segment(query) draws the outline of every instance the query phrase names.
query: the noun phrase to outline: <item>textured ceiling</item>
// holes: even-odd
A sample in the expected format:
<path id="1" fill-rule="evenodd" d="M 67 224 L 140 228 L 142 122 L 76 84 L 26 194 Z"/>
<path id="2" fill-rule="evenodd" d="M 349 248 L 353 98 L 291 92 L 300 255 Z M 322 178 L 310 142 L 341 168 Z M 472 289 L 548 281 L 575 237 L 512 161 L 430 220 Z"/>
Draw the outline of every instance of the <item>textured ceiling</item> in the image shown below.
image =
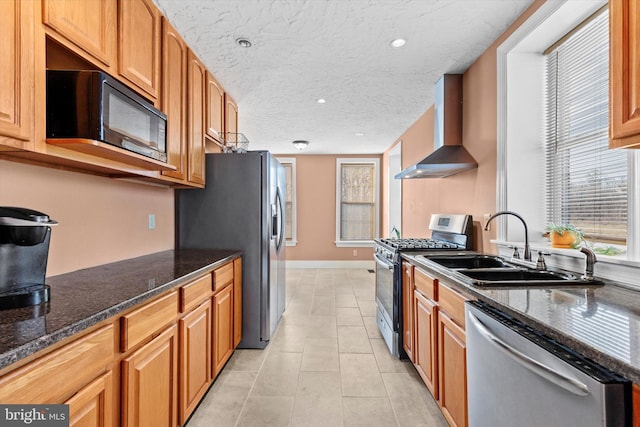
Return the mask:
<path id="1" fill-rule="evenodd" d="M 249 149 L 266 149 L 278 154 L 299 153 L 292 145 L 293 140 L 303 139 L 311 141 L 304 154 L 366 154 L 383 152 L 432 105 L 433 84 L 443 73 L 461 73 L 531 4 L 529 0 L 154 0 L 163 12 L 239 106 L 239 130 L 250 140 Z M 400 36 L 408 41 L 404 47 L 392 48 L 389 43 Z M 238 47 L 236 38 L 248 38 L 254 46 L 248 48 Z M 317 104 L 317 98 L 326 98 L 326 104 Z"/>

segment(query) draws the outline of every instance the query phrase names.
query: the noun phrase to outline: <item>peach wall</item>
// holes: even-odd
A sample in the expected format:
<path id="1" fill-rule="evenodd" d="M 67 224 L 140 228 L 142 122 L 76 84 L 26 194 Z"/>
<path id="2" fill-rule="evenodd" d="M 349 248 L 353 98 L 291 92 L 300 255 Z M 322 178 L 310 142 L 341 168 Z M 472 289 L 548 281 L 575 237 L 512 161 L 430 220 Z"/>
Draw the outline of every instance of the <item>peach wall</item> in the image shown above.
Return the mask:
<path id="1" fill-rule="evenodd" d="M 297 214 L 297 246 L 287 246 L 286 251 L 286 260 L 316 260 L 325 261 L 364 260 L 369 261 L 373 260 L 373 248 L 339 248 L 335 246 L 336 208 L 336 159 L 347 157 L 381 157 L 366 155 L 359 156 L 337 155 L 300 155 L 296 156 L 282 155 L 281 157 L 296 158 Z M 353 255 L 353 250 L 357 251 L 357 255 Z"/>
<path id="2" fill-rule="evenodd" d="M 474 220 L 475 249 L 481 251 L 496 252 L 496 247 L 488 242 L 495 237 L 495 228 L 488 232 L 482 231 L 483 214 L 496 212 L 497 122 L 497 75 L 496 52 L 497 47 L 536 10 L 543 4 L 545 0 L 536 0 L 514 24 L 485 51 L 463 75 L 463 144 L 479 164 L 477 169 L 440 179 L 404 179 L 402 193 L 402 229 L 403 237 L 424 237 L 429 235 L 427 229 L 429 216 L 433 213 L 467 213 L 472 215 Z M 433 151 L 433 108 L 431 107 L 408 129 L 397 139 L 402 141 L 402 159 L 403 169 L 420 160 Z M 390 150 L 398 140 L 382 155 L 386 159 Z M 385 168 L 383 169 L 383 182 L 387 180 Z"/>
<path id="3" fill-rule="evenodd" d="M 48 276 L 174 248 L 174 191 L 169 188 L 121 181 L 89 175 L 0 160 L 0 205 L 26 207 L 46 213 L 60 224 L 53 228 L 47 271 Z M 156 214 L 156 229 L 148 230 L 148 214 Z"/>

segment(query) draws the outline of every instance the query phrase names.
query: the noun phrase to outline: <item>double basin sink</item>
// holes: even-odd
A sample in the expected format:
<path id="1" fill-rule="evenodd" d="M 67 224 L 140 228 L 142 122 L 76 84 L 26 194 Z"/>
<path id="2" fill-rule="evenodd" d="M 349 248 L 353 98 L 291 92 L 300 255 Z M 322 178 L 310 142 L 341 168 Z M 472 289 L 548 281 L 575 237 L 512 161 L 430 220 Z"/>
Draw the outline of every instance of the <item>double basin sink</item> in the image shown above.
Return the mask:
<path id="1" fill-rule="evenodd" d="M 538 269 L 521 265 L 516 262 L 510 262 L 498 256 L 475 254 L 467 254 L 463 255 L 456 255 L 438 256 L 420 255 L 416 257 L 425 259 L 449 270 L 452 275 L 465 282 L 474 286 L 491 287 L 540 286 L 583 286 L 602 285 L 601 281 L 584 279 L 579 275 L 573 273 Z"/>

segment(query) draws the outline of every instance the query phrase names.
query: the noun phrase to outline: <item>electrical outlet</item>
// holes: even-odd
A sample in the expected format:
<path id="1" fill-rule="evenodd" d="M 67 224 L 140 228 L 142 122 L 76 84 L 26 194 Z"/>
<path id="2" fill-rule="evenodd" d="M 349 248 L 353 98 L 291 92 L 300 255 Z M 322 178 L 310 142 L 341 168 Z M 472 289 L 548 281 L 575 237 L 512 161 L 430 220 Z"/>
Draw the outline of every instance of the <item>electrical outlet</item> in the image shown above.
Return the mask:
<path id="1" fill-rule="evenodd" d="M 354 257 L 358 255 L 358 253 L 357 249 L 354 249 L 353 251 L 353 255 Z"/>
<path id="2" fill-rule="evenodd" d="M 491 216 L 492 215 L 487 213 L 483 215 L 484 222 L 483 226 L 486 226 L 487 224 L 487 222 Z M 491 224 L 489 224 L 488 228 L 487 226 L 487 231 L 490 231 L 491 229 Z"/>
<path id="3" fill-rule="evenodd" d="M 149 214 L 148 219 L 148 229 L 151 230 L 155 229 L 156 225 L 156 221 L 155 214 Z"/>

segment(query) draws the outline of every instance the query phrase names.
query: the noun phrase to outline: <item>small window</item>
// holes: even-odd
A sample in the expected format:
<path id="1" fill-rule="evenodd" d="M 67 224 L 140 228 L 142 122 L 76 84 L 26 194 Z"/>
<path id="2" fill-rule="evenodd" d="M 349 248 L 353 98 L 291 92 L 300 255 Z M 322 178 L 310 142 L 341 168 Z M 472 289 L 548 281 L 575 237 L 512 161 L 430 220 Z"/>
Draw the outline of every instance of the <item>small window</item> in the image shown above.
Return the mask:
<path id="1" fill-rule="evenodd" d="M 296 197 L 296 158 L 278 158 L 278 159 L 285 169 L 286 188 L 284 196 L 285 202 L 285 241 L 287 246 L 295 246 L 297 243 L 297 220 Z"/>
<path id="2" fill-rule="evenodd" d="M 379 211 L 379 159 L 359 159 L 337 158 L 336 190 L 336 246 L 371 246 L 374 238 L 378 237 Z"/>

